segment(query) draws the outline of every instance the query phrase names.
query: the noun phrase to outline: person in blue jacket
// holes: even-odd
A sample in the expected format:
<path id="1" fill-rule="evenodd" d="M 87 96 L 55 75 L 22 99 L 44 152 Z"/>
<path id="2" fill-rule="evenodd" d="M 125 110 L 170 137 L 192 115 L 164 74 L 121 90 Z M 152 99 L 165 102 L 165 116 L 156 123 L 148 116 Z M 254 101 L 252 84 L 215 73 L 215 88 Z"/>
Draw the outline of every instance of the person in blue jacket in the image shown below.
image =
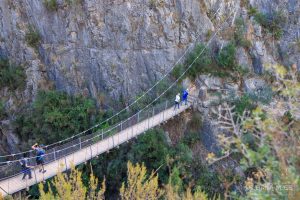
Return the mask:
<path id="1" fill-rule="evenodd" d="M 38 145 L 37 143 L 33 145 L 32 148 L 32 149 L 36 151 L 36 162 L 39 168 L 39 172 L 45 173 L 47 171 L 44 168 L 44 162 L 45 150 L 43 149 L 44 145 Z"/>
<path id="2" fill-rule="evenodd" d="M 189 89 L 187 89 L 183 91 L 182 96 L 182 102 L 185 102 L 185 105 L 187 105 L 188 95 L 189 95 L 188 90 Z"/>

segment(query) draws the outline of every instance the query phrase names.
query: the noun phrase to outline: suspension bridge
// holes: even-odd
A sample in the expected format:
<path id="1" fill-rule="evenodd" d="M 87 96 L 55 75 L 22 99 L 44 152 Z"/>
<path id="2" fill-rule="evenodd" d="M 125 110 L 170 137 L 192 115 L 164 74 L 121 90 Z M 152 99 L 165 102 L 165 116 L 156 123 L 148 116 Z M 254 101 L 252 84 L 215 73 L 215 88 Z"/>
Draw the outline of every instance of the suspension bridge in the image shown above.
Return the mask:
<path id="1" fill-rule="evenodd" d="M 44 157 L 45 163 L 44 167 L 46 171 L 45 173 L 40 172 L 36 167 L 32 169 L 32 178 L 28 180 L 27 176 L 23 181 L 19 160 L 18 158 L 11 161 L 7 161 L 5 165 L 0 166 L 1 171 L 0 174 L 0 191 L 3 196 L 12 194 L 44 181 L 56 175 L 60 171 L 62 172 L 68 170 L 73 166 L 76 166 L 96 157 L 114 148 L 118 148 L 123 143 L 127 142 L 150 129 L 163 123 L 195 105 L 196 97 L 190 96 L 187 105 L 181 105 L 179 109 L 174 109 L 174 105 L 166 101 L 166 102 L 141 111 L 112 127 L 107 128 L 106 130 L 102 129 L 94 133 L 89 134 L 76 138 L 65 143 L 48 149 Z M 30 165 L 35 165 L 35 156 L 28 158 Z"/>
<path id="2" fill-rule="evenodd" d="M 96 157 L 112 149 L 117 148 L 122 144 L 129 141 L 134 138 L 180 114 L 194 105 L 197 101 L 194 96 L 197 92 L 189 94 L 189 100 L 187 105 L 183 105 L 178 109 L 174 110 L 173 103 L 166 101 L 160 104 L 153 105 L 183 77 L 201 55 L 211 42 L 226 24 L 230 18 L 236 12 L 234 9 L 225 20 L 221 24 L 207 43 L 203 49 L 194 60 L 178 78 L 163 92 L 159 96 L 146 106 L 130 117 L 106 128 L 101 128 L 103 124 L 115 118 L 138 102 L 143 97 L 151 91 L 168 75 L 169 75 L 178 63 L 182 62 L 182 60 L 192 46 L 188 47 L 184 53 L 168 72 L 140 97 L 110 118 L 86 130 L 71 137 L 46 146 L 46 154 L 44 155 L 45 165 L 44 165 L 46 172 L 42 173 L 35 167 L 32 168 L 32 178 L 22 180 L 22 177 L 20 161 L 24 152 L 8 155 L 0 156 L 0 193 L 4 196 L 10 195 L 46 180 L 56 175 L 59 171 L 63 172 L 69 170 L 72 166 L 76 166 Z M 36 157 L 33 151 L 26 151 L 29 153 L 28 162 L 30 166 L 36 166 Z M 218 14 L 219 8 L 214 15 Z M 200 33 L 196 40 L 200 37 Z"/>

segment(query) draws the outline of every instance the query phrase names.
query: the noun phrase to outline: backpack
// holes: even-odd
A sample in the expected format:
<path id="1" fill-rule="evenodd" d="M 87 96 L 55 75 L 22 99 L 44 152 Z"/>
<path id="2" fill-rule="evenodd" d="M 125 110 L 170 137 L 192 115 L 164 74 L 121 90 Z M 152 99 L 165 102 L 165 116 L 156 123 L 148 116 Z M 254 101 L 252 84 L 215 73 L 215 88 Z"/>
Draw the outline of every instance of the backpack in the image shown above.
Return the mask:
<path id="1" fill-rule="evenodd" d="M 188 95 L 188 93 L 189 92 L 185 91 L 183 93 L 183 98 L 186 99 Z"/>
<path id="2" fill-rule="evenodd" d="M 27 166 L 27 160 L 24 158 L 20 160 L 21 167 L 22 169 L 26 169 L 27 168 L 26 164 Z"/>
<path id="3" fill-rule="evenodd" d="M 42 160 L 45 153 L 45 150 L 40 148 L 37 150 L 37 158 L 38 160 Z"/>

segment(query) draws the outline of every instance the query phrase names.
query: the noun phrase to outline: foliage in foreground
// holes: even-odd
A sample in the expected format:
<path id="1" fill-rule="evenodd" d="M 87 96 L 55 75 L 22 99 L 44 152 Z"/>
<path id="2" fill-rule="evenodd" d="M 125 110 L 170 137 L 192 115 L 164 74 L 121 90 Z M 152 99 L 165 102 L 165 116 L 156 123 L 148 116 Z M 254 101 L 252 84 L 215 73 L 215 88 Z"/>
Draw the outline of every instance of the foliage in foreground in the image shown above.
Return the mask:
<path id="1" fill-rule="evenodd" d="M 242 197 L 246 199 L 300 199 L 300 194 L 299 190 L 300 186 L 299 148 L 300 144 L 299 136 L 300 130 L 300 103 L 299 105 L 300 91 L 299 74 L 295 71 L 288 71 L 282 66 L 273 66 L 266 69 L 274 76 L 273 89 L 276 94 L 273 99 L 273 104 L 272 108 L 263 105 L 259 105 L 251 112 L 244 110 L 242 114 L 238 113 L 235 109 L 227 104 L 225 104 L 219 108 L 219 123 L 224 130 L 226 129 L 226 134 L 220 134 L 219 141 L 227 155 L 235 154 L 239 155 L 240 164 L 246 176 L 244 181 L 245 191 L 245 196 L 237 192 L 232 192 L 227 196 L 238 197 Z M 212 156 L 208 160 L 213 163 L 217 159 Z"/>
<path id="2" fill-rule="evenodd" d="M 99 189 L 98 179 L 91 172 L 88 186 L 84 185 L 82 178 L 82 172 L 81 172 L 73 167 L 71 170 L 70 174 L 64 173 L 59 172 L 55 177 L 51 184 L 48 184 L 48 191 L 44 192 L 44 185 L 41 183 L 39 184 L 40 200 L 49 200 L 56 199 L 73 200 L 73 199 L 80 200 L 104 200 L 104 193 L 106 189 L 105 185 L 105 181 L 104 179 L 101 185 L 101 188 Z"/>
<path id="3" fill-rule="evenodd" d="M 153 171 L 148 176 L 146 166 L 138 164 L 135 165 L 129 162 L 127 164 L 127 181 L 122 183 L 120 190 L 120 198 L 123 200 L 154 200 L 162 198 L 169 200 L 207 200 L 208 198 L 206 194 L 199 188 L 192 192 L 191 188 L 189 187 L 184 191 L 180 191 L 178 185 L 172 183 L 171 181 L 163 187 L 159 188 L 158 175 Z M 70 173 L 58 173 L 48 186 L 49 189 L 46 192 L 43 183 L 39 183 L 40 200 L 64 199 L 69 200 L 73 199 L 80 200 L 100 200 L 104 199 L 104 193 L 106 188 L 104 179 L 99 189 L 98 179 L 91 173 L 88 186 L 85 185 L 82 178 L 82 174 L 79 170 L 72 168 Z"/>
<path id="4" fill-rule="evenodd" d="M 158 199 L 162 196 L 162 192 L 159 188 L 158 181 L 158 177 L 153 171 L 148 178 L 147 174 L 146 176 L 147 171 L 145 166 L 143 165 L 136 164 L 135 166 L 128 162 L 127 167 L 128 171 L 127 172 L 127 184 L 123 183 L 121 188 L 120 191 L 120 195 L 122 200 L 143 199 Z"/>

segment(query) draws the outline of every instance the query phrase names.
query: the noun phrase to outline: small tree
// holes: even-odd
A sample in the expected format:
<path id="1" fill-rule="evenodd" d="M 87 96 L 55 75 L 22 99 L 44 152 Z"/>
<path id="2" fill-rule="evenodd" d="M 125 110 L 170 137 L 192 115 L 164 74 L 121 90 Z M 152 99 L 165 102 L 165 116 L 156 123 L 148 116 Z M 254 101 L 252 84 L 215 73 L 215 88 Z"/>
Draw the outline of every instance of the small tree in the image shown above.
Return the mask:
<path id="1" fill-rule="evenodd" d="M 178 187 L 171 185 L 173 184 L 169 184 L 165 186 L 165 199 L 168 200 L 208 200 L 208 196 L 200 189 L 202 188 L 196 188 L 194 192 L 193 193 L 190 187 L 187 188 L 185 192 L 180 192 L 178 191 Z M 211 200 L 217 199 L 216 197 L 210 199 L 213 199 Z"/>
<path id="2" fill-rule="evenodd" d="M 138 164 L 134 165 L 132 163 L 128 162 L 127 167 L 128 167 L 127 178 L 127 184 L 123 183 L 121 188 L 120 191 L 120 195 L 122 200 L 141 200 L 139 199 L 148 200 L 153 200 L 158 199 L 162 196 L 162 192 L 158 187 L 158 177 L 153 171 L 149 177 L 148 178 L 146 174 L 147 172 L 146 167 L 143 165 Z"/>
<path id="3" fill-rule="evenodd" d="M 44 185 L 41 183 L 39 184 L 40 200 L 58 199 L 71 200 L 75 199 L 78 200 L 104 200 L 104 193 L 106 189 L 105 184 L 105 180 L 103 180 L 101 188 L 97 192 L 98 184 L 98 180 L 91 172 L 89 182 L 89 187 L 85 186 L 82 179 L 82 172 L 81 172 L 73 167 L 70 174 L 71 175 L 60 173 L 57 174 L 51 184 L 54 187 L 50 187 L 50 184 L 48 185 L 49 191 L 44 192 Z"/>
<path id="4" fill-rule="evenodd" d="M 232 42 L 230 43 L 222 49 L 220 51 L 218 55 L 217 54 L 217 59 L 218 65 L 225 69 L 234 69 L 236 66 L 235 53 L 236 55 L 236 46 Z"/>

